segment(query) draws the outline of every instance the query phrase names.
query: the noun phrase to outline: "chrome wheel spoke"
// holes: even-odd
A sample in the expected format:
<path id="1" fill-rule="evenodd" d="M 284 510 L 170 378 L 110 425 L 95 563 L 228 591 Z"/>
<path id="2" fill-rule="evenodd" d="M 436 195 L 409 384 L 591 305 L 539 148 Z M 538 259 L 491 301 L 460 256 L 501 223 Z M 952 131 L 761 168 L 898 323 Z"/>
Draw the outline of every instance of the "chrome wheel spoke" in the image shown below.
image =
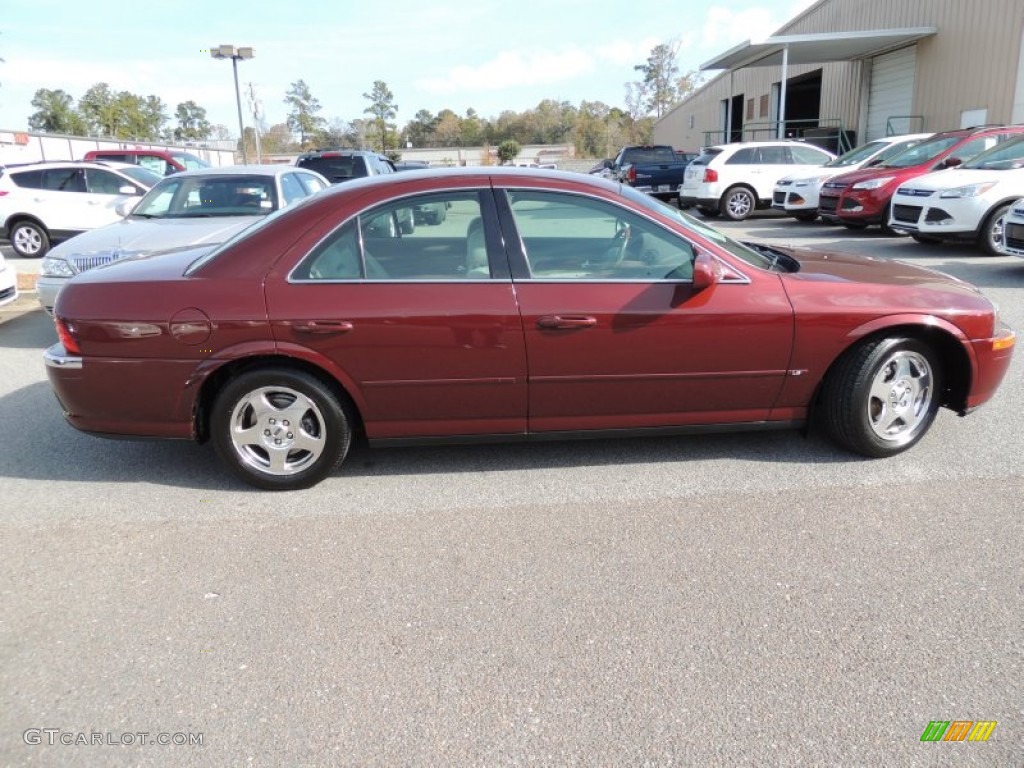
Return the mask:
<path id="1" fill-rule="evenodd" d="M 934 396 L 931 367 L 927 359 L 915 352 L 903 350 L 894 353 L 884 361 L 877 371 L 868 391 L 866 407 L 871 430 L 879 437 L 889 442 L 902 443 L 911 441 L 928 421 L 932 400 Z"/>
<path id="2" fill-rule="evenodd" d="M 307 451 L 317 456 L 322 452 L 324 445 L 324 440 L 323 436 L 312 435 L 301 429 L 296 435 L 293 444 L 294 449 Z"/>
<path id="3" fill-rule="evenodd" d="M 269 463 L 268 467 L 270 472 L 274 474 L 286 474 L 288 470 L 287 460 L 289 455 L 289 448 L 267 448 L 267 454 L 269 459 Z"/>
<path id="4" fill-rule="evenodd" d="M 327 442 L 324 418 L 315 401 L 302 393 L 286 386 L 257 388 L 238 400 L 231 414 L 230 436 L 236 455 L 248 466 L 270 475 L 285 476 L 299 473 L 316 462 L 324 452 Z"/>

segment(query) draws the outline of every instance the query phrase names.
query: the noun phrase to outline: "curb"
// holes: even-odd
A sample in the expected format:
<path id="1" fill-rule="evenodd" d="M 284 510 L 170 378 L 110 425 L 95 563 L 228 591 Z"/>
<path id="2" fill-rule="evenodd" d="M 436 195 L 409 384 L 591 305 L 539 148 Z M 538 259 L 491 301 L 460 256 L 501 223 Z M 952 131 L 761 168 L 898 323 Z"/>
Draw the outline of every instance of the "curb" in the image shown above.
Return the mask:
<path id="1" fill-rule="evenodd" d="M 21 292 L 19 288 L 19 296 L 13 303 L 0 307 L 0 325 L 2 325 L 37 311 L 42 311 L 42 307 L 39 302 L 33 285 L 33 289 Z"/>

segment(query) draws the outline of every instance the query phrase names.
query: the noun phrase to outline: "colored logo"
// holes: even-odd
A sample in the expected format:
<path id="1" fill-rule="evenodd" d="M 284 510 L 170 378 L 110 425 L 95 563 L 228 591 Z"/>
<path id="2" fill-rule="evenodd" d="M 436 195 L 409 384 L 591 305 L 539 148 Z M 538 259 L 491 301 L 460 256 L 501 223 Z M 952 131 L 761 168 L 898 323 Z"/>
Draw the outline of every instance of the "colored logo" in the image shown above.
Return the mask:
<path id="1" fill-rule="evenodd" d="M 920 740 L 924 742 L 949 741 L 987 741 L 997 725 L 997 721 L 930 721 L 923 733 Z"/>

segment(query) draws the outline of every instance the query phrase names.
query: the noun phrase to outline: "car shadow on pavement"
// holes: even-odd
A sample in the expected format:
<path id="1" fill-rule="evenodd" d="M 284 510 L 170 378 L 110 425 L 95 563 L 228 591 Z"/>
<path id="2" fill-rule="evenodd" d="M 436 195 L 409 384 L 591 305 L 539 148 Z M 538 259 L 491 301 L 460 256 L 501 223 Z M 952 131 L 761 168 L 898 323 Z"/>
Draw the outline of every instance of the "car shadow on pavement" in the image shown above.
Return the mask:
<path id="1" fill-rule="evenodd" d="M 0 323 L 0 349 L 6 348 L 13 349 L 30 349 L 35 348 L 44 350 L 56 342 L 57 338 L 52 318 L 38 306 L 31 311 Z"/>
<path id="2" fill-rule="evenodd" d="M 357 440 L 336 477 L 363 477 L 559 469 L 701 461 L 720 459 L 788 464 L 829 464 L 860 463 L 866 460 L 844 452 L 814 434 L 806 438 L 794 430 L 766 432 L 580 440 L 395 448 L 370 448 L 364 440 Z M 216 457 L 211 446 L 179 441 L 105 439 L 79 432 L 66 423 L 48 383 L 39 381 L 0 398 L 0 423 L 5 424 L 8 439 L 0 443 L 0 477 L 63 482 L 140 482 L 205 490 L 253 490 L 236 479 Z"/>

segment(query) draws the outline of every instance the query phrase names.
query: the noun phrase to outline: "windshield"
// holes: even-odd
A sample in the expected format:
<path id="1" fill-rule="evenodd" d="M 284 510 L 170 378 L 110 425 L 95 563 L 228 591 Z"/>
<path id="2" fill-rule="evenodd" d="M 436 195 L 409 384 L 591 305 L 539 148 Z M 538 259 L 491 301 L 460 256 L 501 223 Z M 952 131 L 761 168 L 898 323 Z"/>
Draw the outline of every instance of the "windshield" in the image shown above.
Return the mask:
<path id="1" fill-rule="evenodd" d="M 620 185 L 620 191 L 623 196 L 649 210 L 674 219 L 696 233 L 709 240 L 739 259 L 752 266 L 768 270 L 777 264 L 777 260 L 752 249 L 745 245 L 726 236 L 697 219 L 679 210 L 674 206 L 651 197 L 627 185 Z"/>
<path id="2" fill-rule="evenodd" d="M 278 207 L 273 177 L 250 175 L 202 175 L 188 177 L 174 176 L 164 179 L 149 192 L 132 212 L 132 217 L 151 218 L 186 218 L 228 216 L 264 216 Z"/>
<path id="3" fill-rule="evenodd" d="M 856 148 L 855 148 L 825 164 L 824 167 L 830 168 L 835 167 L 846 167 L 860 163 L 863 160 L 871 157 L 888 143 L 881 141 L 873 141 Z"/>
<path id="4" fill-rule="evenodd" d="M 998 145 L 980 154 L 960 167 L 966 169 L 1001 170 L 1012 170 L 1024 167 L 1024 138 L 1018 138 Z"/>
<path id="5" fill-rule="evenodd" d="M 138 166 L 130 166 L 132 167 L 119 168 L 120 172 L 143 185 L 147 188 L 151 188 L 161 181 L 163 177 L 145 168 Z"/>
<path id="6" fill-rule="evenodd" d="M 172 158 L 181 164 L 188 170 L 197 170 L 210 167 L 209 164 L 192 154 L 183 152 L 174 152 L 170 154 Z"/>
<path id="7" fill-rule="evenodd" d="M 885 162 L 872 166 L 876 168 L 908 168 L 930 162 L 944 152 L 960 142 L 965 137 L 958 135 L 928 140 L 897 154 Z"/>

